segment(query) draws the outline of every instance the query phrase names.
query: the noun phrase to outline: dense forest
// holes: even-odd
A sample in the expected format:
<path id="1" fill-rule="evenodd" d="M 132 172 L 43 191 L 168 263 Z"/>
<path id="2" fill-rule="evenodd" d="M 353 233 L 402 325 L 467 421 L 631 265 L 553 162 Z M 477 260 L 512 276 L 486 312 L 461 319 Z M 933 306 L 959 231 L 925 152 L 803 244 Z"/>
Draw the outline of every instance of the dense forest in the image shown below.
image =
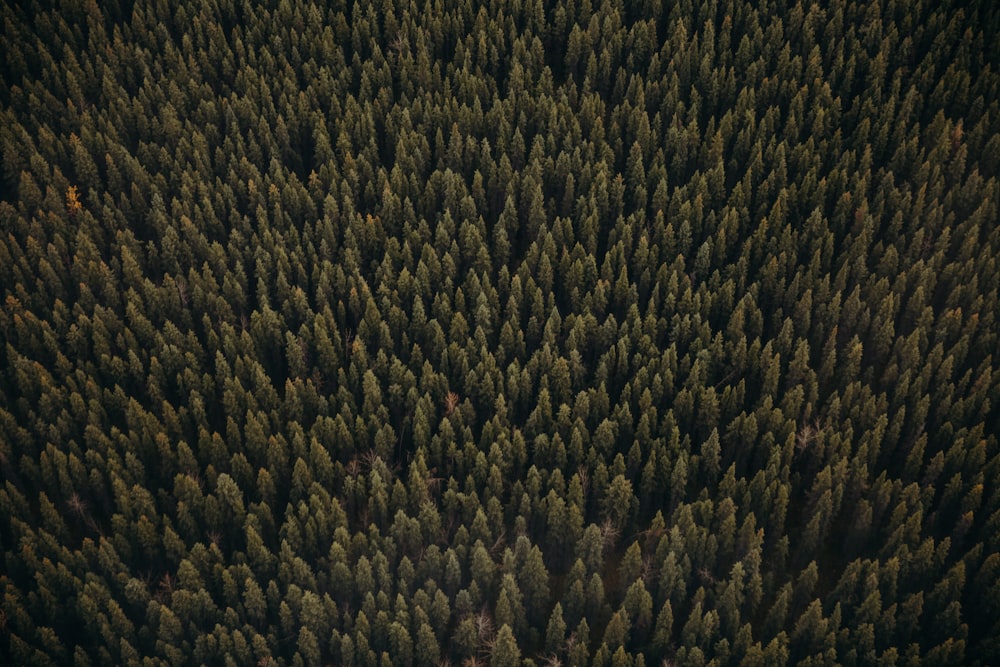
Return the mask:
<path id="1" fill-rule="evenodd" d="M 750 0 L 268 1 L 230 0 L 41 0 L 1 4 L 0 126 L 0 663 L 12 665 L 511 666 L 1000 665 L 1000 8 L 991 2 Z"/>

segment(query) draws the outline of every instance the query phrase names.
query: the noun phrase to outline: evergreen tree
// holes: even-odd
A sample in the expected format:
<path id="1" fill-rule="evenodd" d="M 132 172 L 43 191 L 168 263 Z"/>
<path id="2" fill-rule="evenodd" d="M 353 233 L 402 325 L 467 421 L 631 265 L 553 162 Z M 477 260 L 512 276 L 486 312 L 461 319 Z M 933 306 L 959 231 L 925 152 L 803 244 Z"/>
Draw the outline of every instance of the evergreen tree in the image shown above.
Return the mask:
<path id="1" fill-rule="evenodd" d="M 491 654 L 490 663 L 491 667 L 515 667 L 520 664 L 521 656 L 520 650 L 514 637 L 514 633 L 509 625 L 503 624 L 498 631 L 491 650 Z"/>

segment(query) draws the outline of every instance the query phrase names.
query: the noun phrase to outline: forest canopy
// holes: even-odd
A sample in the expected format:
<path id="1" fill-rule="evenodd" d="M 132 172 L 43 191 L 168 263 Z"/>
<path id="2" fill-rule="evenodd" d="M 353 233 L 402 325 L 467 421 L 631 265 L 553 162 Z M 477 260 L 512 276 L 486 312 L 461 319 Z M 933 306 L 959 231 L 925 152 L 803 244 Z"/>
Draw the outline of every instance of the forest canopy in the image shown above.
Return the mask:
<path id="1" fill-rule="evenodd" d="M 0 663 L 15 665 L 509 666 L 1000 665 L 1000 10 L 993 2 L 748 0 L 272 1 L 224 0 L 41 0 L 0 5 L 0 617 Z"/>

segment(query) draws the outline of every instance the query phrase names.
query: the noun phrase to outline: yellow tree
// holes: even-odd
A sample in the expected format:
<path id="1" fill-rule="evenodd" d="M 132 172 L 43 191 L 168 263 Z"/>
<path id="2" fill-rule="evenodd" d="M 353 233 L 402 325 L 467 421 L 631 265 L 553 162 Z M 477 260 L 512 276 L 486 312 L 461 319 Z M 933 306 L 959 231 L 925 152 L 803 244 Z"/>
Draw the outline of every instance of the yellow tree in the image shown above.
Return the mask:
<path id="1" fill-rule="evenodd" d="M 66 204 L 67 210 L 71 218 L 82 209 L 82 203 L 80 200 L 77 186 L 73 185 L 68 187 L 66 195 Z"/>

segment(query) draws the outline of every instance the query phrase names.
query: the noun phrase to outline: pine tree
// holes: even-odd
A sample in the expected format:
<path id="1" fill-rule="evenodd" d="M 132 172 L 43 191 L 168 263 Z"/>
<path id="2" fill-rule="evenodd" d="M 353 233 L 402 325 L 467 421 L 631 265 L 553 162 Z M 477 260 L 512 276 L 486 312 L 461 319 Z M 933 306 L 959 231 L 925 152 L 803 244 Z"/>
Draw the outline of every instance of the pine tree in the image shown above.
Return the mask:
<path id="1" fill-rule="evenodd" d="M 515 639 L 513 631 L 509 625 L 503 624 L 498 631 L 491 650 L 490 667 L 516 667 L 520 664 L 521 656 L 521 652 Z"/>
<path id="2" fill-rule="evenodd" d="M 564 647 L 567 627 L 563 615 L 562 605 L 557 601 L 552 610 L 547 626 L 545 636 L 545 649 L 547 653 L 555 655 L 561 653 Z"/>

